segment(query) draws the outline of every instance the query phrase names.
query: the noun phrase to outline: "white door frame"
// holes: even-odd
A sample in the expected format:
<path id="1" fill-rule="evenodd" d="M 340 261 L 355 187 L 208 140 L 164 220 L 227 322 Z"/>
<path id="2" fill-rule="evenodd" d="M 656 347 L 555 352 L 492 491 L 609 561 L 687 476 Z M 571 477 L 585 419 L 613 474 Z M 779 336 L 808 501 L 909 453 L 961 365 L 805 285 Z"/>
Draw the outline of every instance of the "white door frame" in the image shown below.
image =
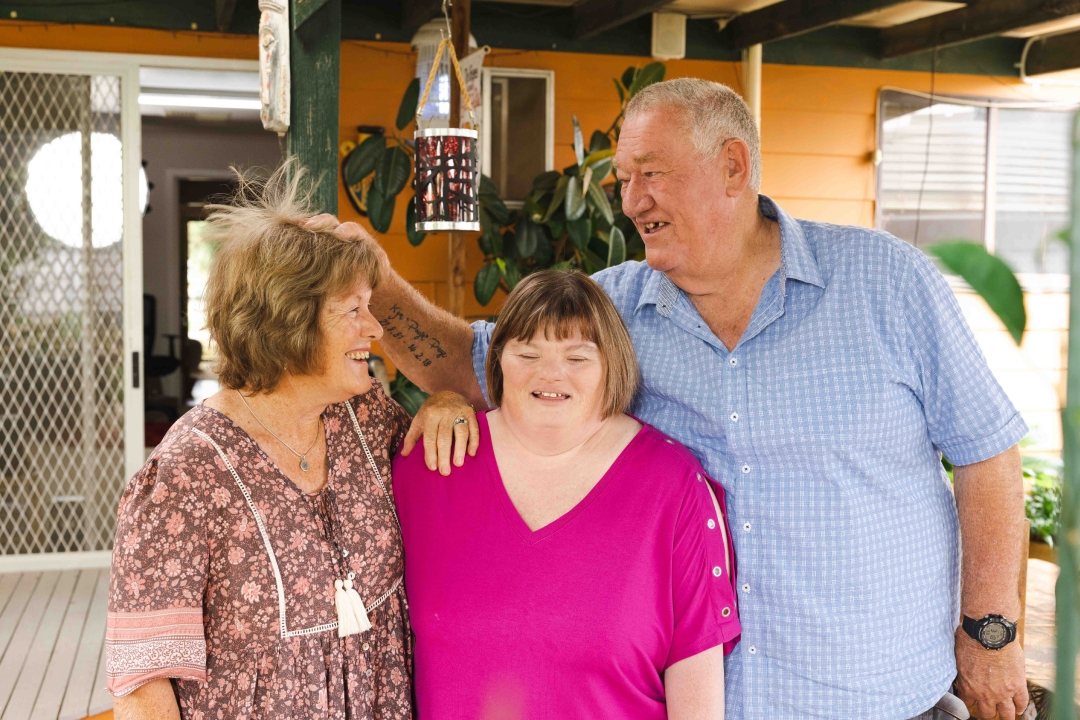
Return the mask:
<path id="1" fill-rule="evenodd" d="M 12 48 L 0 48 L 0 72 L 41 72 L 74 75 L 109 75 L 121 78 L 121 139 L 123 151 L 123 290 L 124 386 L 124 434 L 125 478 L 133 475 L 145 464 L 144 440 L 144 365 L 142 301 L 143 289 L 142 215 L 139 203 L 139 175 L 142 159 L 139 69 L 143 67 L 160 67 L 217 70 L 258 70 L 258 61 L 249 60 Z M 103 551 L 0 556 L 0 572 L 11 572 L 108 566 L 110 553 Z M 139 383 L 135 387 L 136 370 Z M 137 368 L 134 353 L 138 353 Z"/>

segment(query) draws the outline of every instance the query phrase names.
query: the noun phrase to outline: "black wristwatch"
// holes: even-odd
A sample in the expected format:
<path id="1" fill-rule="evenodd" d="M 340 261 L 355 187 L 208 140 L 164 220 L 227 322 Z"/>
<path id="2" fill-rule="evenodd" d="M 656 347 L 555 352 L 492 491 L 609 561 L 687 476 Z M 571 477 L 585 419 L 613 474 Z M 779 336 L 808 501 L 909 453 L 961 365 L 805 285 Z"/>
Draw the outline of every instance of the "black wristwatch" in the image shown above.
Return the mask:
<path id="1" fill-rule="evenodd" d="M 988 614 L 978 621 L 964 615 L 962 621 L 962 627 L 969 636 L 980 643 L 985 649 L 998 650 L 1004 647 L 1016 639 L 1017 631 L 1017 624 L 1009 621 L 1000 615 Z"/>

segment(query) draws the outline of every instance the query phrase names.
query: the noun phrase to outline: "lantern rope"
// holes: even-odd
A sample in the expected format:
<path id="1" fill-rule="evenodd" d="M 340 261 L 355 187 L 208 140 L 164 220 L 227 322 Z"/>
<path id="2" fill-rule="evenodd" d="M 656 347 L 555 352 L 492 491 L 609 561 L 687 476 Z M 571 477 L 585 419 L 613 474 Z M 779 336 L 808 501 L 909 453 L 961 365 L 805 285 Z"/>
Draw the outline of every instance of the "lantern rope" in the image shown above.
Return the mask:
<path id="1" fill-rule="evenodd" d="M 444 0 L 443 11 L 447 21 L 447 34 L 438 45 L 424 91 L 418 104 L 416 114 L 418 127 L 434 81 L 437 76 L 440 62 L 444 50 L 448 52 L 455 76 L 459 84 L 461 97 L 469 114 L 470 120 L 475 128 L 476 122 L 474 108 L 460 67 L 450 31 L 450 23 L 447 8 L 448 3 Z M 452 117 L 450 122 L 455 122 Z"/>

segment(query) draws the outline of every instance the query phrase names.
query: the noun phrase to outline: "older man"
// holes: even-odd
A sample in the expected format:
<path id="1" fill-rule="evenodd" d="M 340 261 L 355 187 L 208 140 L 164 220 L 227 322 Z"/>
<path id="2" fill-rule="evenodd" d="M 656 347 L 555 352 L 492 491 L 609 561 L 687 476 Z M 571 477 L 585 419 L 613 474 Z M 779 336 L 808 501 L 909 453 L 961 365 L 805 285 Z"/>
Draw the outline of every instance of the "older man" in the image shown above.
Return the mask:
<path id="1" fill-rule="evenodd" d="M 646 263 L 628 262 L 594 275 L 615 301 L 634 339 L 644 381 L 633 412 L 688 445 L 726 490 L 737 553 L 742 642 L 726 662 L 728 717 L 736 720 L 796 718 L 873 718 L 877 720 L 946 717 L 933 707 L 952 685 L 979 716 L 1011 718 L 1027 706 L 1023 653 L 1014 638 L 1020 608 L 1017 592 L 1023 524 L 1022 479 L 1017 445 L 1027 428 L 991 374 L 945 280 L 921 252 L 883 232 L 792 219 L 759 191 L 761 168 L 758 131 L 745 103 L 723 84 L 680 78 L 646 88 L 628 105 L 616 156 L 625 213 L 636 224 L 646 246 Z M 372 300 L 388 331 L 383 345 L 397 365 L 428 390 L 454 389 L 482 404 L 483 365 L 491 332 L 490 323 L 467 324 L 433 307 L 394 274 Z M 955 493 L 941 467 L 941 452 L 955 465 Z"/>

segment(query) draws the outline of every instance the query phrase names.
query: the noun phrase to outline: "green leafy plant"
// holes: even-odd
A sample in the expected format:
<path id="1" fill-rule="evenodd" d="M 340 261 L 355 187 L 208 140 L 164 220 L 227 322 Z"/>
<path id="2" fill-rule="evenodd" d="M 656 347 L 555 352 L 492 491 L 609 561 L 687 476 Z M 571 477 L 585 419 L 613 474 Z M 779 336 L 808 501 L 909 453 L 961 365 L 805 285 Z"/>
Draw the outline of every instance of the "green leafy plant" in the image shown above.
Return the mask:
<path id="1" fill-rule="evenodd" d="M 346 185 L 354 185 L 373 175 L 366 199 L 368 216 L 374 230 L 383 234 L 389 230 L 399 194 L 406 189 L 413 171 L 415 152 L 413 141 L 392 133 L 389 139 L 383 134 L 371 135 L 352 150 L 342 162 L 342 176 Z M 414 78 L 408 86 L 399 106 L 395 126 L 398 132 L 402 132 L 414 122 L 420 87 L 418 78 Z M 415 211 L 413 202 L 406 202 L 406 229 L 409 242 L 415 246 L 423 242 L 424 234 L 415 231 Z"/>
<path id="2" fill-rule="evenodd" d="M 619 111 L 607 130 L 594 130 L 586 146 L 579 120 L 573 115 L 573 128 L 575 163 L 559 171 L 544 172 L 536 177 L 520 211 L 509 211 L 489 178 L 482 178 L 479 196 L 482 232 L 479 242 L 486 261 L 475 279 L 474 294 L 482 305 L 488 304 L 500 287 L 509 293 L 524 276 L 537 270 L 549 268 L 577 268 L 589 274 L 643 254 L 644 246 L 633 224 L 622 212 L 619 182 L 609 185 L 604 184 L 612 174 L 612 162 L 627 103 L 644 87 L 663 80 L 666 67 L 661 63 L 653 63 L 641 68 L 630 67 L 614 82 L 620 101 Z"/>
<path id="3" fill-rule="evenodd" d="M 415 416 L 421 406 L 429 395 L 407 378 L 399 368 L 394 379 L 389 385 L 391 398 L 402 406 L 410 416 Z"/>
<path id="4" fill-rule="evenodd" d="M 928 250 L 940 259 L 947 268 L 961 277 L 985 300 L 991 309 L 1001 320 L 1017 345 L 1021 343 L 1026 325 L 1026 314 L 1021 287 L 1013 271 L 1004 261 L 987 251 L 983 245 L 966 241 L 952 241 L 932 246 Z"/>
<path id="5" fill-rule="evenodd" d="M 1034 456 L 1023 456 L 1023 471 L 1025 482 L 1025 513 L 1030 524 L 1031 540 L 1041 541 L 1053 546 L 1059 523 L 1062 492 L 1062 462 L 1058 459 L 1050 459 Z"/>
<path id="6" fill-rule="evenodd" d="M 486 261 L 474 280 L 474 295 L 483 306 L 489 303 L 500 286 L 508 292 L 527 274 L 545 268 L 577 268 L 589 273 L 620 263 L 645 251 L 633 223 L 623 216 L 618 182 L 604 186 L 611 176 L 614 147 L 620 132 L 626 103 L 643 88 L 664 78 L 665 70 L 663 63 L 653 63 L 641 68 L 630 67 L 614 83 L 620 100 L 619 111 L 608 129 L 593 131 L 587 147 L 578 119 L 573 117 L 575 163 L 561 171 L 548 171 L 537 176 L 521 210 L 509 210 L 489 177 L 482 176 L 479 189 L 481 232 L 478 242 Z M 416 152 L 410 140 L 380 135 L 367 138 L 348 155 L 343 163 L 343 177 L 349 185 L 373 175 L 367 198 L 369 218 L 375 231 L 385 232 L 390 226 L 397 196 L 406 186 Z M 400 105 L 396 126 L 402 132 L 412 123 L 419 92 L 419 82 L 415 79 L 408 87 Z M 426 235 L 415 231 L 415 204 L 407 202 L 406 227 L 410 244 L 419 246 Z"/>

